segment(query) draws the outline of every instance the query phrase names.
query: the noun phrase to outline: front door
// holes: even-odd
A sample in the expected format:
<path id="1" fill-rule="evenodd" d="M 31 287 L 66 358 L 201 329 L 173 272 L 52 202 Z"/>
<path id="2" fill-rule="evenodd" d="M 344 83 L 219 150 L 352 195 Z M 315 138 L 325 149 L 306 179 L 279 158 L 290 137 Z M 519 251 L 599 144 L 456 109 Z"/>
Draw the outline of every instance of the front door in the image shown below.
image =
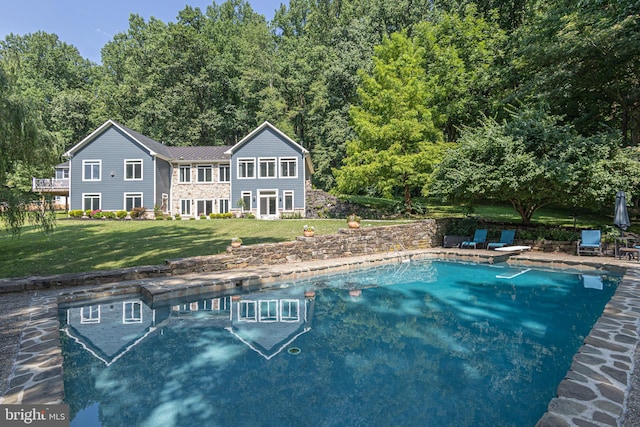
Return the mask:
<path id="1" fill-rule="evenodd" d="M 277 204 L 277 190 L 258 190 L 258 196 L 259 200 L 258 205 L 258 218 L 263 219 L 275 219 L 278 217 Z"/>

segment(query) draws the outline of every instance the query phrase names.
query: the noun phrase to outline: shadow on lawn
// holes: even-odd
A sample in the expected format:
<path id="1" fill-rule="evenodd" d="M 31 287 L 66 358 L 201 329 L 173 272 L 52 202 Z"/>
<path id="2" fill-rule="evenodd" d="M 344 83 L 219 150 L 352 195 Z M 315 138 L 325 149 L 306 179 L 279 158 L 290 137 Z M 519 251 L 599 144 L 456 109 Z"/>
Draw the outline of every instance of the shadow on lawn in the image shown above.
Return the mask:
<path id="1" fill-rule="evenodd" d="M 74 223 L 60 223 L 54 234 L 50 236 L 45 236 L 35 230 L 27 230 L 19 237 L 3 236 L 0 248 L 0 277 L 15 277 L 113 269 L 136 266 L 163 264 L 166 260 L 171 259 L 222 253 L 230 243 L 229 233 L 236 228 L 229 229 L 223 225 L 207 227 L 178 224 L 165 224 L 161 227 L 147 225 L 142 222 L 131 222 L 107 227 L 100 223 L 74 221 Z M 245 245 L 283 241 L 282 238 L 264 236 L 242 238 Z"/>

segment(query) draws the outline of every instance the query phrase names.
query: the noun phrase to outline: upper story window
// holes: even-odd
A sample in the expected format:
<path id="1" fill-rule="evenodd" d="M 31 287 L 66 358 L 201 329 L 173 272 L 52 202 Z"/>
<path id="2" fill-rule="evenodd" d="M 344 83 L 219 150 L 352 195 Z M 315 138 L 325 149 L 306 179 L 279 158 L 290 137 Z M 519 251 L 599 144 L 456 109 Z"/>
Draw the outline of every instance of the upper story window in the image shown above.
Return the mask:
<path id="1" fill-rule="evenodd" d="M 59 180 L 64 179 L 68 179 L 69 177 L 69 169 L 67 168 L 60 168 L 55 170 L 56 174 L 55 178 Z"/>
<path id="2" fill-rule="evenodd" d="M 92 305 L 88 306 L 85 306 L 80 309 L 81 324 L 100 323 L 100 305 Z"/>
<path id="3" fill-rule="evenodd" d="M 191 166 L 189 165 L 180 165 L 179 170 L 179 182 L 182 183 L 190 183 L 191 181 Z"/>
<path id="4" fill-rule="evenodd" d="M 125 160 L 125 180 L 142 180 L 143 178 L 142 168 L 143 162 L 142 160 Z"/>
<path id="5" fill-rule="evenodd" d="M 219 182 L 230 182 L 230 165 L 226 164 L 221 164 L 219 167 Z"/>
<path id="6" fill-rule="evenodd" d="M 280 177 L 285 178 L 297 178 L 297 158 L 280 158 Z"/>
<path id="7" fill-rule="evenodd" d="M 101 160 L 83 160 L 83 181 L 101 181 Z"/>
<path id="8" fill-rule="evenodd" d="M 211 165 L 198 165 L 197 168 L 197 182 L 200 183 L 208 183 L 213 182 L 213 166 Z"/>
<path id="9" fill-rule="evenodd" d="M 238 161 L 238 178 L 255 178 L 255 159 L 244 158 L 240 158 Z"/>
<path id="10" fill-rule="evenodd" d="M 123 302 L 123 324 L 142 323 L 142 302 Z"/>
<path id="11" fill-rule="evenodd" d="M 259 178 L 276 178 L 276 158 L 259 158 Z"/>

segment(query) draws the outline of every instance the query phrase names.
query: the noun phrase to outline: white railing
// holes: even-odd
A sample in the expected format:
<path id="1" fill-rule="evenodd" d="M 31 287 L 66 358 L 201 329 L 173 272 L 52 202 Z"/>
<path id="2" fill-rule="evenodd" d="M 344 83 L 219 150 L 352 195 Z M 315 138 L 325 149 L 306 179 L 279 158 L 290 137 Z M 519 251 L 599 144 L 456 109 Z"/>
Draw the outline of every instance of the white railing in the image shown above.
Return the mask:
<path id="1" fill-rule="evenodd" d="M 44 179 L 32 178 L 32 191 L 52 191 L 69 190 L 70 184 L 69 179 Z"/>

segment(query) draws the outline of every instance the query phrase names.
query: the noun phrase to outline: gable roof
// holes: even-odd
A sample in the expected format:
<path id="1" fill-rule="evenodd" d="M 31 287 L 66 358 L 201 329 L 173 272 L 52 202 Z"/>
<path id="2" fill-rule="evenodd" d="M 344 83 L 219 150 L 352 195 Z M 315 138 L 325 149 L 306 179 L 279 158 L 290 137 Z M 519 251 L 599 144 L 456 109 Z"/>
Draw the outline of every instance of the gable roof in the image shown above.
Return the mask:
<path id="1" fill-rule="evenodd" d="M 290 138 L 285 134 L 267 121 L 266 121 L 251 132 L 227 151 L 228 154 L 232 155 L 234 151 L 235 151 L 245 144 L 262 131 L 267 127 L 286 140 L 299 150 L 305 155 L 309 153 L 306 149 L 296 142 Z"/>
<path id="2" fill-rule="evenodd" d="M 170 153 L 167 146 L 156 141 L 125 126 L 113 120 L 109 119 L 102 125 L 89 135 L 69 150 L 63 154 L 66 157 L 72 157 L 74 153 L 94 140 L 111 127 L 115 127 L 130 137 L 135 142 L 148 151 L 150 155 L 154 155 L 169 160 L 170 158 Z"/>
<path id="3" fill-rule="evenodd" d="M 232 147 L 228 146 L 191 146 L 179 147 L 174 146 L 170 147 L 167 147 L 172 158 L 177 161 L 210 161 L 229 160 L 230 156 L 226 152 Z"/>

